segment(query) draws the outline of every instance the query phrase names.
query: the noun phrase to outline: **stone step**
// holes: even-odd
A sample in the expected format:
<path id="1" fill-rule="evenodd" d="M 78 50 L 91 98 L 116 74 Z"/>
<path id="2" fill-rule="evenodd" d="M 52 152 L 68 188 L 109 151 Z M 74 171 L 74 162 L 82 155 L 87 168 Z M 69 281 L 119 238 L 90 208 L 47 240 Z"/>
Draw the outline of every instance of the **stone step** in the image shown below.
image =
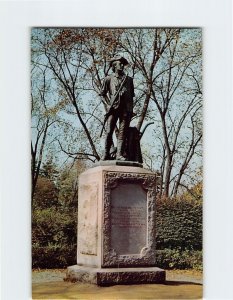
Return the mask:
<path id="1" fill-rule="evenodd" d="M 143 267 L 131 268 L 98 268 L 83 266 L 75 265 L 67 268 L 67 272 L 66 276 L 65 281 L 76 282 L 86 282 L 103 286 L 109 285 L 124 284 L 133 284 L 160 283 L 164 283 L 166 279 L 165 271 L 157 267 L 149 267 L 141 268 Z"/>

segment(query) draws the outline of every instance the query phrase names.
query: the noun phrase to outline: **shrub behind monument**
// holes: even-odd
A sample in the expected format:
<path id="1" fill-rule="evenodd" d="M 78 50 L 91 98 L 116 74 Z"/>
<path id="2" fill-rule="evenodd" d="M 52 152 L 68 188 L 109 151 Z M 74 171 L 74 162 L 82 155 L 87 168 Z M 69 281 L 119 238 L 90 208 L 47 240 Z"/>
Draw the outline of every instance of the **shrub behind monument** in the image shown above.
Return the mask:
<path id="1" fill-rule="evenodd" d="M 163 249 L 170 248 L 168 249 L 195 250 L 202 250 L 202 202 L 200 201 L 191 200 L 188 201 L 184 199 L 179 200 L 175 199 L 165 199 L 158 201 L 157 206 L 157 229 L 156 233 L 157 249 Z"/>

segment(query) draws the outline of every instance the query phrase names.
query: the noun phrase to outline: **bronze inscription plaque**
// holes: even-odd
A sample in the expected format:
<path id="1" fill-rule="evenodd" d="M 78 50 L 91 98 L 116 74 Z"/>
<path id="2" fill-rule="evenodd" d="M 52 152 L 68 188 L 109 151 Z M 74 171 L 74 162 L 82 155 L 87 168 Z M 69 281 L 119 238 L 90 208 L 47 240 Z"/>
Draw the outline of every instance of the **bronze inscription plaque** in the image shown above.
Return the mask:
<path id="1" fill-rule="evenodd" d="M 115 250 L 118 255 L 140 254 L 141 249 L 146 246 L 147 240 L 147 195 L 145 190 L 138 184 L 124 184 L 122 183 L 112 190 L 111 197 L 111 248 Z"/>

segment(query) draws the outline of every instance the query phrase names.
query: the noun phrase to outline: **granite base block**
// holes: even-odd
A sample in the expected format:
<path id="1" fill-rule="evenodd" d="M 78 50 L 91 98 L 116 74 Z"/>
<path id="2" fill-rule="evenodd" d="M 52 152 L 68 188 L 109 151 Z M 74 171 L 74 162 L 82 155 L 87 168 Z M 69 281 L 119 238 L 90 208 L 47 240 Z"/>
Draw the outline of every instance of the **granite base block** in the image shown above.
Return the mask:
<path id="1" fill-rule="evenodd" d="M 161 269 L 156 267 L 134 268 L 98 268 L 75 265 L 67 268 L 67 271 L 65 281 L 76 282 L 82 282 L 96 284 L 100 286 L 112 285 L 121 284 L 139 284 L 164 283 L 166 279 L 165 271 Z"/>

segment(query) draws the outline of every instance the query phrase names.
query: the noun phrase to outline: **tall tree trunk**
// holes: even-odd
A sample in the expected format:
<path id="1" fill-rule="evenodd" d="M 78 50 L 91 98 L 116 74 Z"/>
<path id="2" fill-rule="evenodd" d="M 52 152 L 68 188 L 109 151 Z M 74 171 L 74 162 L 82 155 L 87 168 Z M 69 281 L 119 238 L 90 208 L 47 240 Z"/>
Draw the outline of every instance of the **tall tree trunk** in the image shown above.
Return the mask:
<path id="1" fill-rule="evenodd" d="M 147 92 L 143 107 L 142 112 L 140 116 L 136 127 L 138 127 L 136 128 L 140 131 L 141 128 L 146 115 L 150 99 L 151 95 L 151 88 L 150 86 L 150 90 Z"/>
<path id="2" fill-rule="evenodd" d="M 172 160 L 170 155 L 168 155 L 166 163 L 165 171 L 164 188 L 163 192 L 163 196 L 168 197 L 169 195 L 170 182 L 171 174 L 172 164 Z"/>

